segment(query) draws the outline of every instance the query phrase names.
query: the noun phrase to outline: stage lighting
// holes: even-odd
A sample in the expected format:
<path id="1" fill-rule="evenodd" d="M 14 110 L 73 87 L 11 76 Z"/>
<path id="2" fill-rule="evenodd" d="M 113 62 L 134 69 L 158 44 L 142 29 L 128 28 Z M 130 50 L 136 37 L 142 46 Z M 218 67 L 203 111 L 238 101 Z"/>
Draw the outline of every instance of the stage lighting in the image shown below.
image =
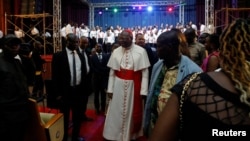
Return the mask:
<path id="1" fill-rule="evenodd" d="M 173 11 L 173 7 L 168 7 L 168 12 L 172 12 Z"/>
<path id="2" fill-rule="evenodd" d="M 116 13 L 118 12 L 118 9 L 116 8 L 115 7 L 113 11 Z"/>
<path id="3" fill-rule="evenodd" d="M 100 16 L 102 13 L 102 11 L 97 12 L 99 13 Z"/>
<path id="4" fill-rule="evenodd" d="M 148 6 L 147 10 L 150 12 L 154 9 L 150 6 Z"/>

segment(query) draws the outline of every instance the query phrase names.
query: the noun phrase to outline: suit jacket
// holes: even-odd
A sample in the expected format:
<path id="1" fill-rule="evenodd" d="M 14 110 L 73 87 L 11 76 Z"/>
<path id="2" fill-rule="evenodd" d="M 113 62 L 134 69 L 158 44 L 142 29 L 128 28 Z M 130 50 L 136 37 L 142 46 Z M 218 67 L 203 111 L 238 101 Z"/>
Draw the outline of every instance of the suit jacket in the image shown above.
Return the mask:
<path id="1" fill-rule="evenodd" d="M 155 55 L 153 50 L 150 48 L 152 47 L 146 46 L 144 48 L 146 51 L 150 62 L 149 73 L 149 79 L 151 76 L 153 66 L 158 60 L 158 59 L 157 55 Z"/>
<path id="2" fill-rule="evenodd" d="M 81 53 L 79 49 L 77 49 L 78 54 L 80 54 L 80 57 L 83 58 L 84 62 L 87 63 L 88 63 L 89 69 L 90 69 L 88 73 L 86 74 L 85 79 L 86 82 L 88 82 L 84 84 L 85 86 L 85 94 L 86 92 L 89 96 L 93 91 L 92 86 L 92 81 L 91 76 L 92 78 L 92 70 L 91 66 L 90 55 L 88 55 L 88 51 L 87 53 L 85 49 L 86 56 L 87 54 L 88 61 L 86 61 L 84 55 L 82 51 Z"/>
<path id="3" fill-rule="evenodd" d="M 63 50 L 63 51 L 55 53 L 53 56 L 52 61 L 52 80 L 54 89 L 55 97 L 62 96 L 62 99 L 60 100 L 67 101 L 70 96 L 70 91 L 71 85 L 70 87 L 71 77 L 70 68 L 67 54 L 66 50 Z M 88 83 L 86 79 L 87 74 L 86 73 L 86 67 L 84 63 L 83 63 L 85 59 L 82 56 L 79 52 L 77 52 L 80 58 L 81 62 L 81 81 L 79 85 L 80 91 L 82 91 L 82 94 L 80 95 L 75 95 L 76 100 L 77 99 L 79 98 L 81 99 L 85 93 L 86 84 Z"/>
<path id="4" fill-rule="evenodd" d="M 149 90 L 147 97 L 146 105 L 145 106 L 145 110 L 143 118 L 143 123 L 144 133 L 148 134 L 147 133 L 147 131 L 150 125 L 151 114 L 151 109 L 150 107 L 154 90 L 154 87 L 157 80 L 159 74 L 164 64 L 163 65 L 163 60 L 159 60 L 153 67 L 152 73 L 150 81 Z M 178 72 L 176 80 L 176 84 L 178 83 L 188 75 L 195 72 L 202 72 L 202 70 L 199 66 L 186 56 L 182 55 L 181 58 L 178 69 Z"/>
<path id="5" fill-rule="evenodd" d="M 21 64 L 19 64 L 15 62 L 14 58 L 8 58 L 3 54 L 5 53 L 0 53 L 0 106 L 0 131 L 3 124 L 13 123 L 12 124 L 25 121 L 28 119 L 29 115 L 27 105 L 29 92 L 28 94 L 28 88 L 26 78 L 23 72 Z"/>
<path id="6" fill-rule="evenodd" d="M 109 59 L 109 57 L 106 53 L 102 53 L 102 61 L 100 61 L 97 54 L 92 55 L 90 58 L 91 63 L 91 67 L 93 79 L 93 87 L 95 90 L 95 86 L 101 83 L 102 88 L 107 88 L 108 79 L 109 75 L 109 70 L 110 70 L 108 66 L 107 68 L 107 63 Z"/>

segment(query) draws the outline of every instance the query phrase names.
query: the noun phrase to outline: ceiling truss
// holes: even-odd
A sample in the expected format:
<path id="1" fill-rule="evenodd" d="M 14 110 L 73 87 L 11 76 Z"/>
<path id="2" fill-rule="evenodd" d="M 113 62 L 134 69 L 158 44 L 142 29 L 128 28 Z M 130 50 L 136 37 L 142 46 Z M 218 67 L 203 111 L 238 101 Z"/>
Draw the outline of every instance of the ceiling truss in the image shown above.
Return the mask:
<path id="1" fill-rule="evenodd" d="M 167 0 L 165 1 L 149 1 L 131 2 L 121 2 L 103 3 L 89 3 L 89 8 L 90 12 L 89 13 L 89 25 L 90 27 L 94 27 L 94 17 L 95 9 L 98 8 L 118 7 L 135 6 L 159 6 L 166 5 L 164 6 L 170 5 L 179 6 L 179 21 L 180 23 L 184 23 L 184 5 L 185 0 Z"/>

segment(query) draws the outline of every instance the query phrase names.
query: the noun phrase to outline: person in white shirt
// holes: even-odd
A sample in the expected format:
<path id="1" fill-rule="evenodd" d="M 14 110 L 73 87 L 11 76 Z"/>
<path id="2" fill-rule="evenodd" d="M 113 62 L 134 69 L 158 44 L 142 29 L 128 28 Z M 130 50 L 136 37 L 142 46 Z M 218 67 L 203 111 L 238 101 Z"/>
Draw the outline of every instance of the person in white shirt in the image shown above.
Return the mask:
<path id="1" fill-rule="evenodd" d="M 206 28 L 205 25 L 200 22 L 200 24 L 199 22 L 200 28 L 199 35 L 200 35 L 206 32 Z"/>
<path id="2" fill-rule="evenodd" d="M 3 33 L 0 29 L 0 40 L 3 36 Z"/>
<path id="3" fill-rule="evenodd" d="M 85 25 L 81 26 L 81 28 L 80 35 L 85 37 L 89 37 L 89 30 L 87 26 Z"/>
<path id="4" fill-rule="evenodd" d="M 155 47 L 156 39 L 156 37 L 154 33 L 152 32 L 154 31 L 151 31 L 148 37 L 148 40 L 150 47 Z"/>
<path id="5" fill-rule="evenodd" d="M 61 37 L 67 38 L 66 37 L 66 24 L 64 24 L 60 31 Z"/>
<path id="6" fill-rule="evenodd" d="M 0 53 L 2 53 L 2 41 L 3 33 L 0 29 Z"/>
<path id="7" fill-rule="evenodd" d="M 118 35 L 119 35 L 121 31 L 120 30 L 120 26 L 118 24 L 114 31 L 115 41 L 116 43 L 118 40 Z"/>
<path id="8" fill-rule="evenodd" d="M 14 33 L 17 38 L 24 38 L 25 36 L 24 31 L 21 29 L 17 27 L 15 27 L 15 29 Z"/>
<path id="9" fill-rule="evenodd" d="M 39 34 L 39 30 L 34 26 L 32 26 L 31 29 L 31 35 L 34 36 L 38 36 Z"/>
<path id="10" fill-rule="evenodd" d="M 97 32 L 95 27 L 94 26 L 90 32 L 90 37 L 91 39 L 95 38 L 97 42 Z"/>
<path id="11" fill-rule="evenodd" d="M 111 30 L 107 30 L 106 34 L 104 36 L 104 42 L 105 46 L 104 51 L 106 53 L 110 53 L 111 51 L 111 45 L 115 42 L 115 38 L 114 34 Z"/>
<path id="12" fill-rule="evenodd" d="M 105 34 L 102 29 L 102 27 L 100 27 L 98 33 L 97 32 L 98 38 L 99 39 L 97 39 L 99 44 L 103 44 L 104 40 L 103 42 L 104 34 Z"/>
<path id="13" fill-rule="evenodd" d="M 72 27 L 70 23 L 68 23 L 65 28 L 65 31 L 66 35 L 70 33 L 73 33 Z"/>

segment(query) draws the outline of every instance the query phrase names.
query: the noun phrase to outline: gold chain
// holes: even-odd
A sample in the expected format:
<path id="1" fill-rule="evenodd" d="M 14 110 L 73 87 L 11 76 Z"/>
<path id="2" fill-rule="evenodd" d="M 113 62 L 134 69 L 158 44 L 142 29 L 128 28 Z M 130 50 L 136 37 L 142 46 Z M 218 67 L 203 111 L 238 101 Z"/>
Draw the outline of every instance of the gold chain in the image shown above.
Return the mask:
<path id="1" fill-rule="evenodd" d="M 183 123 L 183 114 L 182 109 L 184 101 L 185 95 L 185 93 L 189 87 L 191 83 L 198 75 L 199 74 L 202 72 L 197 72 L 193 74 L 185 84 L 183 88 L 182 93 L 180 99 L 179 113 L 180 125 L 180 129 L 182 129 Z"/>

